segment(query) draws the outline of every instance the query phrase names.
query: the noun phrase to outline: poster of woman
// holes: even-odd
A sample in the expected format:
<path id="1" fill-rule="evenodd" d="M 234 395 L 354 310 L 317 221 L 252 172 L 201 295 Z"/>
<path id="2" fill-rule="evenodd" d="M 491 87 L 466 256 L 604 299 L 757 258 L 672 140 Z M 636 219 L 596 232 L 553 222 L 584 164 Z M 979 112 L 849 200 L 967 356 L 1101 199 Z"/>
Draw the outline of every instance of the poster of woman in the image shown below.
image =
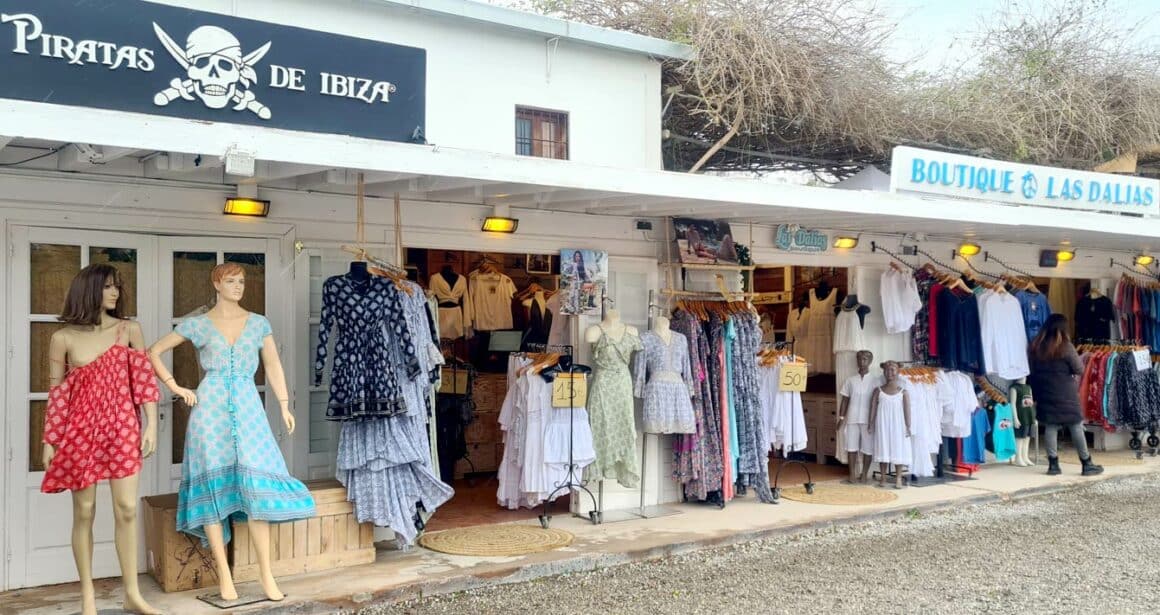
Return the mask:
<path id="1" fill-rule="evenodd" d="M 560 269 L 561 315 L 601 315 L 601 299 L 604 295 L 608 276 L 608 254 L 604 251 L 577 249 L 565 249 L 561 251 L 560 261 L 561 265 Z"/>
<path id="2" fill-rule="evenodd" d="M 729 224 L 724 221 L 705 220 L 686 218 L 674 218 L 673 223 L 680 262 L 688 264 L 738 264 L 738 256 Z"/>

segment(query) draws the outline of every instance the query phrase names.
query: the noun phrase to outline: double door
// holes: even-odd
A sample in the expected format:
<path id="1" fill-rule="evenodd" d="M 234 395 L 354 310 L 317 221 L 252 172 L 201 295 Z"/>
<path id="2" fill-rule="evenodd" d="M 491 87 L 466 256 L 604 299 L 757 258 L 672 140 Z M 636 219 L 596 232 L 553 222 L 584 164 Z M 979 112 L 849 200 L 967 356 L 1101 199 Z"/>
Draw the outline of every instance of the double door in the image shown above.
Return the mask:
<path id="1" fill-rule="evenodd" d="M 212 268 L 222 262 L 237 262 L 246 270 L 247 290 L 243 306 L 257 313 L 266 313 L 266 263 L 270 251 L 264 239 L 231 239 L 81 231 L 36 227 L 12 227 L 8 302 L 10 345 L 7 355 L 6 378 L 9 459 L 3 510 L 8 566 L 3 588 L 9 589 L 76 581 L 70 541 L 72 515 L 70 494 L 42 494 L 39 489 L 45 472 L 41 462 L 44 411 L 49 389 L 48 344 L 53 333 L 64 326 L 56 320 L 73 277 L 87 264 L 108 263 L 121 273 L 126 315 L 141 324 L 148 345 L 171 330 L 184 318 L 201 313 L 212 305 L 215 295 L 210 278 Z M 145 461 L 140 477 L 140 496 L 174 492 L 180 484 L 185 428 L 191 410 L 168 396 L 162 386 L 157 453 Z M 93 564 L 95 578 L 117 576 L 121 573 L 114 548 L 111 497 L 107 482 L 98 484 Z M 193 346 L 185 343 L 167 359 L 179 383 L 192 388 L 201 378 Z M 145 569 L 143 534 L 139 536 L 139 568 Z M 259 391 L 264 386 L 259 369 Z"/>

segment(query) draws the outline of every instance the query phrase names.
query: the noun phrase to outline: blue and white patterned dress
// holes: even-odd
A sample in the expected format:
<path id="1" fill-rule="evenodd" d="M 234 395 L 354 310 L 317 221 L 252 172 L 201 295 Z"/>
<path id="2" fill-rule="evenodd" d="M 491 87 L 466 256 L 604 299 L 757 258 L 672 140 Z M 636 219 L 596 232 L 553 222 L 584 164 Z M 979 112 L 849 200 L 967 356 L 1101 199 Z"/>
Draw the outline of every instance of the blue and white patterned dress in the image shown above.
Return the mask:
<path id="1" fill-rule="evenodd" d="M 282 522 L 312 517 L 316 513 L 313 498 L 303 483 L 289 475 L 283 456 L 275 440 L 254 380 L 264 339 L 272 332 L 266 317 L 251 313 L 232 347 L 205 314 L 186 319 L 174 330 L 197 348 L 200 364 L 206 375 L 197 388 L 198 403 L 191 411 L 186 436 L 177 517 L 177 530 L 205 538 L 204 525 L 221 522 L 226 543 L 230 540 L 230 519 L 241 522 L 247 519 Z"/>

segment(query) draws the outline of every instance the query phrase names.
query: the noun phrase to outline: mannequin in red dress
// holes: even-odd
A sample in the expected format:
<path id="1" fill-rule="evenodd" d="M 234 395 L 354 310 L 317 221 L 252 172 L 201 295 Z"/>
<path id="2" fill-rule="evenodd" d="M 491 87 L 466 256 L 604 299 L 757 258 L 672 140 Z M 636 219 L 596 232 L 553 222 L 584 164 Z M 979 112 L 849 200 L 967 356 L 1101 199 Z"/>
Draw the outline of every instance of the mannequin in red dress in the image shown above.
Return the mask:
<path id="1" fill-rule="evenodd" d="M 143 457 L 153 454 L 157 439 L 157 408 L 158 390 L 153 371 L 143 351 L 144 339 L 140 324 L 122 318 L 123 301 L 119 274 L 111 265 L 97 264 L 84 268 L 72 281 L 60 320 L 67 325 L 52 335 L 49 350 L 51 392 L 46 413 L 42 459 L 46 471 L 42 489 L 46 494 L 69 490 L 73 499 L 72 547 L 81 587 L 81 615 L 97 615 L 92 575 L 93 526 L 96 504 L 96 483 L 107 478 L 111 487 L 115 524 L 115 544 L 121 567 L 124 592 L 124 610 L 147 614 L 161 613 L 143 599 L 138 584 L 137 539 L 138 479 Z M 143 406 L 147 422 L 142 426 L 137 410 Z"/>

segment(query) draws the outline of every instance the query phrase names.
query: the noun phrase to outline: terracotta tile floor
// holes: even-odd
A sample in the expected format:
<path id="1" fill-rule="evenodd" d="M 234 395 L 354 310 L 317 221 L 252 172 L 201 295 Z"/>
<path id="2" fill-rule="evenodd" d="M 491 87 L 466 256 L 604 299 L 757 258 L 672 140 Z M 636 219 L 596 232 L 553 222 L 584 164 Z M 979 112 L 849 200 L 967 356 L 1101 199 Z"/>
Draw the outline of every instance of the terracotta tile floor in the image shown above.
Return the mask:
<path id="1" fill-rule="evenodd" d="M 430 531 L 435 531 L 480 525 L 504 523 L 538 518 L 543 509 L 539 507 L 533 510 L 521 509 L 512 511 L 499 507 L 496 501 L 496 494 L 498 487 L 498 480 L 494 474 L 481 474 L 471 478 L 457 479 L 452 484 L 455 494 L 451 501 L 439 508 L 426 527 Z M 556 514 L 566 512 L 569 508 L 569 495 L 563 495 L 552 504 L 549 510 Z"/>

